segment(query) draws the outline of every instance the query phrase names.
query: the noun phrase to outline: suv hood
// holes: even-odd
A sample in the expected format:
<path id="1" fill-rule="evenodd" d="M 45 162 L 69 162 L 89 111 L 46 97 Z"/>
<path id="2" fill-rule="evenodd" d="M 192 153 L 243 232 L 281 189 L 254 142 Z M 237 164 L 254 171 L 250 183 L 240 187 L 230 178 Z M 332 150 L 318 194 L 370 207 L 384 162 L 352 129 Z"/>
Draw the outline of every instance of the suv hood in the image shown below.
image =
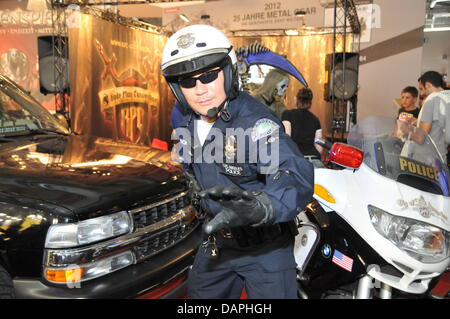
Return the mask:
<path id="1" fill-rule="evenodd" d="M 187 189 L 180 168 L 170 164 L 170 153 L 157 150 L 148 147 L 113 141 L 108 139 L 89 136 L 36 135 L 31 137 L 22 138 L 0 145 L 0 196 L 19 198 L 28 205 L 34 202 L 36 206 L 43 206 L 47 203 L 68 209 L 80 219 L 90 218 L 105 212 L 105 207 L 109 210 L 118 210 L 136 206 L 148 201 L 169 197 Z"/>

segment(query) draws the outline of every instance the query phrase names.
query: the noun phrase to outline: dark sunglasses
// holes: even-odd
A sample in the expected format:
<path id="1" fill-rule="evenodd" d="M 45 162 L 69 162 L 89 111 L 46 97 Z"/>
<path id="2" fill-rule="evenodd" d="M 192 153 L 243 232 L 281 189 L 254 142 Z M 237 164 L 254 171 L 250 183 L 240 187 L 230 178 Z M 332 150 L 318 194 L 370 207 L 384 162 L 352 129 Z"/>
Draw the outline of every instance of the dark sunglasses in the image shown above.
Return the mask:
<path id="1" fill-rule="evenodd" d="M 186 88 L 192 88 L 196 86 L 196 80 L 200 80 L 201 83 L 206 84 L 210 83 L 214 81 L 218 78 L 218 75 L 221 70 L 221 68 L 213 70 L 209 71 L 208 71 L 204 73 L 198 77 L 194 78 L 195 77 L 182 78 L 178 80 L 179 83 L 181 87 Z"/>

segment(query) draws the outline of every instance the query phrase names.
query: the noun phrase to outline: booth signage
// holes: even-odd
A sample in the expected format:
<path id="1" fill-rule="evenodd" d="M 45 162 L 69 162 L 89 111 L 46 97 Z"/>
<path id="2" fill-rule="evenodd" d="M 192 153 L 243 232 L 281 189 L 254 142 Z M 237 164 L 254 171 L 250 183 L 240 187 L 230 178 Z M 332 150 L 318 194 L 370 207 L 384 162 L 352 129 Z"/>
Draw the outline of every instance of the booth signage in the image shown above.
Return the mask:
<path id="1" fill-rule="evenodd" d="M 319 1 L 295 0 L 273 1 L 249 0 L 244 1 L 238 0 L 231 0 L 224 2 L 215 2 L 194 6 L 187 6 L 179 7 L 179 11 L 175 13 L 163 12 L 163 24 L 169 29 L 174 31 L 188 24 L 205 23 L 205 20 L 201 18 L 209 15 L 209 19 L 214 26 L 231 31 L 240 30 L 281 29 L 297 28 L 303 25 L 318 27 L 323 25 L 324 13 L 324 8 L 320 5 Z M 179 18 L 179 14 L 185 15 L 190 21 L 186 22 Z M 302 11 L 306 14 L 301 17 L 295 15 L 295 11 Z"/>
<path id="2" fill-rule="evenodd" d="M 69 28 L 69 41 L 71 64 L 71 85 L 74 87 L 72 96 L 74 100 L 73 115 L 74 129 L 78 132 L 151 146 L 153 138 L 166 140 L 170 137 L 169 118 L 169 107 L 161 109 L 161 104 L 170 105 L 174 103 L 168 101 L 166 92 L 160 84 L 162 83 L 160 69 L 156 61 L 161 60 L 160 56 L 165 37 L 140 30 L 130 28 L 81 13 L 80 22 L 83 28 Z"/>

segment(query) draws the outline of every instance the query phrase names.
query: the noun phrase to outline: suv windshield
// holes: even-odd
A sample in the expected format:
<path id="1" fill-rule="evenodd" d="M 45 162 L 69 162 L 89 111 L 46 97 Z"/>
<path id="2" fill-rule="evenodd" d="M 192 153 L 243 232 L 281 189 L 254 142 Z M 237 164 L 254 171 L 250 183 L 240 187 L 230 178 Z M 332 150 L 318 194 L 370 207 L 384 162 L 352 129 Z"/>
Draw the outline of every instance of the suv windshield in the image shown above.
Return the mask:
<path id="1" fill-rule="evenodd" d="M 383 117 L 367 117 L 352 128 L 347 139 L 348 143 L 364 151 L 364 163 L 379 174 L 424 191 L 449 196 L 449 172 L 446 162 L 439 153 L 432 140 L 426 133 L 404 121 Z"/>
<path id="2" fill-rule="evenodd" d="M 54 117 L 38 102 L 25 91 L 21 88 L 5 77 L 0 76 L 0 136 L 10 136 L 19 135 L 31 131 L 49 131 L 66 134 L 69 134 L 68 129 Z"/>

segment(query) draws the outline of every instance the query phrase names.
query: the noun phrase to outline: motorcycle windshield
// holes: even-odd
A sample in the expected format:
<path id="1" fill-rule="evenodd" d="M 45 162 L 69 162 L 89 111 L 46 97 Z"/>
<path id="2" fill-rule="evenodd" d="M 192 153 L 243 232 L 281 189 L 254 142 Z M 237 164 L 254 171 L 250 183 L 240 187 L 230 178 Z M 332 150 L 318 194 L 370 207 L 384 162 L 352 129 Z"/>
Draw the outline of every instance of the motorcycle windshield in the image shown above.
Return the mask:
<path id="1" fill-rule="evenodd" d="M 354 126 L 349 133 L 347 140 L 348 144 L 358 148 L 365 152 L 363 162 L 376 172 L 396 181 L 424 191 L 449 197 L 449 173 L 446 161 L 439 153 L 433 141 L 428 134 L 405 121 L 383 117 L 367 117 Z"/>

